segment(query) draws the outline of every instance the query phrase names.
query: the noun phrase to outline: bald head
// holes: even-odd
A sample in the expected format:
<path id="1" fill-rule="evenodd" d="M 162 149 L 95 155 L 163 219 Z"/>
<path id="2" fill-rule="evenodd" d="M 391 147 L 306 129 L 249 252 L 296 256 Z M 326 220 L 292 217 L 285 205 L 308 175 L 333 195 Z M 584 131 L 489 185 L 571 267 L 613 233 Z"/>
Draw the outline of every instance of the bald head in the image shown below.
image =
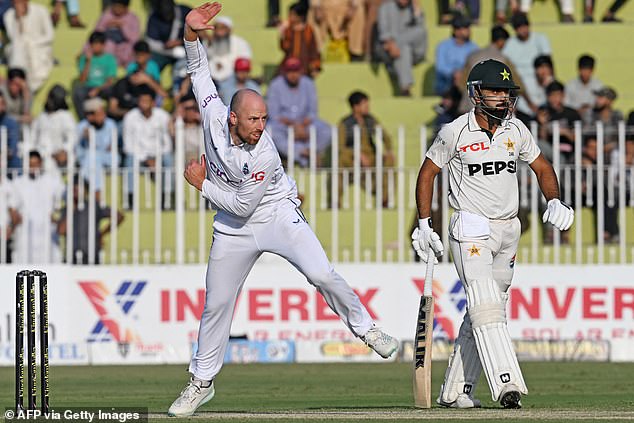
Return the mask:
<path id="1" fill-rule="evenodd" d="M 241 142 L 253 145 L 258 143 L 264 130 L 268 116 L 266 104 L 261 95 L 256 91 L 249 89 L 241 89 L 232 98 L 230 106 L 229 122 L 230 130 L 233 136 L 237 137 Z"/>
<path id="2" fill-rule="evenodd" d="M 257 92 L 251 89 L 246 88 L 237 91 L 234 95 L 231 100 L 230 107 L 230 111 L 240 115 L 243 112 L 247 109 L 254 108 L 258 108 L 264 107 L 266 110 L 266 105 L 261 95 Z"/>

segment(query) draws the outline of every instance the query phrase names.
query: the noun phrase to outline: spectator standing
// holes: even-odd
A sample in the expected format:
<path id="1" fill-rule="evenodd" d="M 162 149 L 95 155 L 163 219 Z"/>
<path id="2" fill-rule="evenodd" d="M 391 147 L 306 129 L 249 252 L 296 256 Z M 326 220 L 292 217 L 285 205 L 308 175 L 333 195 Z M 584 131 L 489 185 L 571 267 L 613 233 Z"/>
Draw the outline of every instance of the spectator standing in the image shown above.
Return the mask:
<path id="1" fill-rule="evenodd" d="M 311 0 L 309 16 L 312 16 L 312 22 L 318 45 L 321 51 L 329 39 L 336 40 L 346 40 L 351 61 L 360 61 L 363 59 L 364 47 L 364 29 L 365 13 L 364 0 Z"/>
<path id="2" fill-rule="evenodd" d="M 293 57 L 299 59 L 304 74 L 312 78 L 316 77 L 321 70 L 321 58 L 316 39 L 315 33 L 312 27 L 307 21 L 308 8 L 300 2 L 292 4 L 289 8 L 288 19 L 280 28 L 281 37 L 280 40 L 280 47 L 284 54 L 282 65 L 289 58 Z"/>
<path id="3" fill-rule="evenodd" d="M 73 216 L 72 220 L 73 224 L 73 251 L 72 264 L 89 264 L 89 238 L 90 210 L 91 212 L 90 201 L 94 201 L 94 206 L 92 209 L 95 213 L 94 221 L 96 226 L 94 242 L 95 249 L 94 251 L 95 255 L 93 259 L 93 264 L 100 264 L 100 252 L 103 246 L 103 238 L 109 234 L 113 222 L 111 220 L 111 210 L 109 206 L 101 207 L 99 204 L 97 195 L 91 199 L 89 195 L 84 194 L 82 200 L 80 200 L 79 189 L 79 184 L 83 184 L 83 193 L 89 193 L 89 183 L 76 174 L 73 183 Z M 67 236 L 67 209 L 63 207 L 57 229 L 60 236 Z M 118 210 L 116 224 L 117 228 L 124 221 L 124 215 Z M 100 224 L 103 221 L 108 221 L 105 225 Z M 72 261 L 67 258 L 67 263 Z"/>
<path id="4" fill-rule="evenodd" d="M 226 16 L 221 16 L 215 19 L 213 34 L 207 45 L 207 53 L 211 75 L 217 87 L 221 90 L 223 85 L 234 75 L 234 65 L 237 59 L 241 57 L 249 59 L 252 57 L 252 52 L 248 42 L 241 37 L 232 33 L 234 24 L 231 18 Z"/>
<path id="5" fill-rule="evenodd" d="M 437 95 L 442 95 L 452 87 L 457 85 L 463 78 L 462 72 L 468 56 L 479 48 L 478 46 L 469 39 L 471 34 L 470 27 L 471 24 L 470 19 L 462 15 L 456 15 L 452 21 L 452 36 L 439 44 L 436 49 L 435 76 L 434 90 Z"/>
<path id="6" fill-rule="evenodd" d="M 92 167 L 91 165 L 89 137 L 90 133 L 90 129 L 94 129 L 95 139 L 95 191 L 101 191 L 103 187 L 103 182 L 101 176 L 103 169 L 112 167 L 111 149 L 118 147 L 112 145 L 113 133 L 116 129 L 116 123 L 106 115 L 105 102 L 101 98 L 95 97 L 84 102 L 85 115 L 85 119 L 80 122 L 77 127 L 77 134 L 78 142 L 76 146 L 76 155 L 77 161 L 80 165 L 80 173 L 83 179 L 90 180 Z"/>
<path id="7" fill-rule="evenodd" d="M 83 104 L 86 99 L 105 95 L 106 90 L 112 86 L 115 80 L 117 72 L 117 66 L 116 59 L 112 54 L 105 52 L 105 45 L 106 37 L 103 32 L 93 32 L 89 38 L 90 48 L 80 56 L 78 64 L 79 76 L 79 80 L 73 89 L 73 101 L 78 117 L 83 120 L 84 115 Z"/>
<path id="8" fill-rule="evenodd" d="M 314 82 L 308 77 L 302 74 L 302 65 L 298 58 L 288 58 L 283 65 L 283 73 L 272 80 L 267 93 L 267 101 L 269 118 L 267 127 L 271 134 L 281 157 L 286 161 L 288 153 L 288 128 L 294 128 L 294 157 L 297 164 L 306 167 L 309 163 L 309 143 L 310 127 L 315 126 L 317 154 L 322 153 L 330 144 L 331 131 L 329 125 L 318 118 L 317 94 Z"/>
<path id="9" fill-rule="evenodd" d="M 6 109 L 8 114 L 21 124 L 29 124 L 32 120 L 31 109 L 33 96 L 27 84 L 26 75 L 23 69 L 17 68 L 10 68 L 8 72 L 6 84 L 1 84 L 0 89 L 3 94 L 6 104 Z"/>
<path id="10" fill-rule="evenodd" d="M 60 168 L 67 166 L 67 154 L 70 148 L 75 148 L 76 140 L 76 130 L 77 124 L 71 112 L 66 101 L 67 91 L 63 86 L 56 84 L 49 91 L 42 113 L 34 120 L 32 130 L 34 144 L 36 149 L 41 152 L 45 161 L 45 166 L 48 167 L 49 163 L 53 163 Z"/>
<path id="11" fill-rule="evenodd" d="M 103 32 L 106 36 L 105 51 L 116 57 L 118 66 L 125 67 L 133 60 L 133 47 L 140 38 L 141 33 L 139 20 L 136 14 L 129 10 L 129 0 L 113 0 L 110 5 L 101 15 L 95 27 L 95 31 Z"/>
<path id="12" fill-rule="evenodd" d="M 14 230 L 13 237 L 13 262 L 27 264 L 61 263 L 61 251 L 59 245 L 54 217 L 60 206 L 64 191 L 64 184 L 57 172 L 44 172 L 42 164 L 42 159 L 38 151 L 30 151 L 29 156 L 29 171 L 27 175 L 22 175 L 11 184 L 12 188 L 10 210 Z"/>
<path id="13" fill-rule="evenodd" d="M 0 128 L 5 126 L 7 133 L 7 164 L 9 169 L 22 169 L 22 159 L 19 151 L 20 131 L 20 127 L 18 123 L 7 111 L 7 105 L 4 94 L 0 91 Z"/>
<path id="14" fill-rule="evenodd" d="M 54 30 L 48 10 L 45 6 L 25 0 L 13 0 L 14 7 L 6 11 L 3 18 L 6 33 L 9 43 L 5 50 L 5 54 L 7 58 L 7 63 L 10 68 L 23 68 L 27 76 L 28 87 L 33 92 L 38 91 L 48 78 L 53 66 L 53 56 L 52 47 L 54 36 Z"/>
<path id="15" fill-rule="evenodd" d="M 123 141 L 125 157 L 124 164 L 129 173 L 127 191 L 128 196 L 132 196 L 133 188 L 133 178 L 132 171 L 135 154 L 138 159 L 140 166 L 156 170 L 157 152 L 161 152 L 161 162 L 164 169 L 174 165 L 172 140 L 170 136 L 170 116 L 166 111 L 155 106 L 155 94 L 151 89 L 145 88 L 139 92 L 138 103 L 137 107 L 128 112 L 123 119 Z M 164 194 L 167 185 L 172 184 L 165 184 L 164 178 Z"/>
<path id="16" fill-rule="evenodd" d="M 427 32 L 423 13 L 415 0 L 386 0 L 379 8 L 377 18 L 378 45 L 375 47 L 377 56 L 381 61 L 385 62 L 389 72 L 395 76 L 399 95 L 410 96 L 414 81 L 412 73 L 413 66 L 423 61 L 427 50 Z"/>
<path id="17" fill-rule="evenodd" d="M 601 81 L 593 77 L 595 63 L 595 59 L 589 55 L 582 55 L 578 61 L 578 76 L 567 83 L 565 89 L 565 104 L 575 109 L 582 115 L 595 104 L 595 96 L 594 91 L 598 91 L 603 85 Z"/>
<path id="18" fill-rule="evenodd" d="M 535 74 L 534 62 L 537 57 L 543 55 L 551 55 L 552 51 L 548 38 L 543 34 L 531 31 L 529 21 L 526 15 L 519 13 L 515 13 L 511 19 L 511 23 L 517 35 L 509 39 L 502 50 L 502 53 L 509 58 L 515 67 L 525 86 L 525 93 L 527 93 L 531 101 L 530 103 L 522 98 L 518 100 L 516 111 L 522 113 L 526 116 L 533 116 L 540 104 L 537 100 L 530 97 L 530 93 L 534 92 L 538 92 L 539 86 Z"/>
<path id="19" fill-rule="evenodd" d="M 238 90 L 248 88 L 260 93 L 261 89 L 259 84 L 255 80 L 250 77 L 251 65 L 251 61 L 247 58 L 239 58 L 235 61 L 234 70 L 234 74 L 225 82 L 220 90 L 221 97 L 224 104 L 230 104 L 230 101 L 233 96 Z"/>

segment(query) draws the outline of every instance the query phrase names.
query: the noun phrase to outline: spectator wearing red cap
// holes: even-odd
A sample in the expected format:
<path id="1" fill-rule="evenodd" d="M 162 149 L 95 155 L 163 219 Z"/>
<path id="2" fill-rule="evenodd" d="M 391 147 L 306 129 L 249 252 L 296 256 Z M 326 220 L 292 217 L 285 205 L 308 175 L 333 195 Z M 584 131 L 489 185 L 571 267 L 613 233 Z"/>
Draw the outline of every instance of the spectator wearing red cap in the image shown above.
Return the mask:
<path id="1" fill-rule="evenodd" d="M 261 90 L 259 84 L 250 77 L 251 67 L 251 61 L 247 58 L 241 57 L 236 60 L 234 66 L 234 73 L 227 81 L 223 83 L 220 89 L 220 94 L 224 104 L 230 104 L 231 99 L 236 92 L 241 89 L 251 89 L 259 93 Z"/>
<path id="2" fill-rule="evenodd" d="M 284 53 L 283 63 L 289 58 L 298 58 L 301 64 L 304 74 L 310 77 L 315 77 L 321 70 L 321 58 L 317 44 L 314 30 L 306 20 L 307 19 L 308 7 L 301 2 L 290 5 L 288 19 L 283 24 L 280 29 L 281 33 L 280 46 Z"/>
<path id="3" fill-rule="evenodd" d="M 302 166 L 307 166 L 309 161 L 309 145 L 310 127 L 314 125 L 316 132 L 316 138 L 317 152 L 320 153 L 330 145 L 330 138 L 331 130 L 328 124 L 318 119 L 317 96 L 315 85 L 312 79 L 302 74 L 302 64 L 299 59 L 291 57 L 285 60 L 282 66 L 283 73 L 272 80 L 267 93 L 267 101 L 269 118 L 267 128 L 271 134 L 279 153 L 283 160 L 287 160 L 289 127 L 293 129 L 294 135 L 294 154 L 295 162 Z"/>

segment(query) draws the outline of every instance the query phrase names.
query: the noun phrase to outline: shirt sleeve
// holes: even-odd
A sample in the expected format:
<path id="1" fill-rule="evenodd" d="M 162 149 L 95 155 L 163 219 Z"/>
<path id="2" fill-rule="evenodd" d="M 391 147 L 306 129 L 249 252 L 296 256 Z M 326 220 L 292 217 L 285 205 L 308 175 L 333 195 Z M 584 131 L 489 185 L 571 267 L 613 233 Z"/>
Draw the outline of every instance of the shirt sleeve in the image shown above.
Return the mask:
<path id="1" fill-rule="evenodd" d="M 203 180 L 202 191 L 203 196 L 219 208 L 238 217 L 246 218 L 252 215 L 262 199 L 275 173 L 275 156 L 271 154 L 260 164 L 255 167 L 251 177 L 240 184 L 237 190 L 233 191 L 226 191 L 220 188 L 207 179 Z"/>
<path id="2" fill-rule="evenodd" d="M 190 41 L 184 40 L 187 60 L 187 71 L 191 76 L 193 91 L 198 103 L 201 115 L 209 117 L 210 113 L 217 115 L 226 113 L 226 107 L 223 103 L 211 76 L 206 50 L 200 41 Z"/>
<path id="3" fill-rule="evenodd" d="M 456 153 L 456 142 L 453 132 L 449 126 L 444 126 L 439 132 L 434 141 L 427 152 L 426 157 L 433 161 L 439 168 L 444 167 L 453 157 Z"/>
<path id="4" fill-rule="evenodd" d="M 518 128 L 520 129 L 521 143 L 519 154 L 519 159 L 526 162 L 529 164 L 533 162 L 541 153 L 541 151 L 538 146 L 534 138 L 526 126 L 522 123 L 518 121 Z"/>

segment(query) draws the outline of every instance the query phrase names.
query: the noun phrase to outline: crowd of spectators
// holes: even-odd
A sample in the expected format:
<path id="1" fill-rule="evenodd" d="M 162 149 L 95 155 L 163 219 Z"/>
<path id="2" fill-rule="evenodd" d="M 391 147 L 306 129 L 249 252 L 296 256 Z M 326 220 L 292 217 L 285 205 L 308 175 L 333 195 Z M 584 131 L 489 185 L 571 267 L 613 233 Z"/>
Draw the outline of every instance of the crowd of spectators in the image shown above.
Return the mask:
<path id="1" fill-rule="evenodd" d="M 628 154 L 628 164 L 632 163 L 632 140 L 628 139 L 626 153 L 617 151 L 617 125 L 625 116 L 613 107 L 618 91 L 592 76 L 597 63 L 593 56 L 584 53 L 578 60 L 578 76 L 569 81 L 558 80 L 556 58 L 547 35 L 532 30 L 529 18 L 530 0 L 496 0 L 496 22 L 488 45 L 478 46 L 471 38 L 471 26 L 480 22 L 480 0 L 439 1 L 439 24 L 448 26 L 451 34 L 435 46 L 429 45 L 425 11 L 420 0 L 301 0 L 290 5 L 285 19 L 281 18 L 279 1 L 269 1 L 267 27 L 276 29 L 283 58 L 267 80 L 251 74 L 253 57 L 265 53 L 253 51 L 230 16 L 222 15 L 215 20 L 215 28 L 201 39 L 208 52 L 211 74 L 226 105 L 236 91 L 245 87 L 266 94 L 270 120 L 268 126 L 283 160 L 288 161 L 289 139 L 294 139 L 293 162 L 301 167 L 309 165 L 311 136 L 315 140 L 318 165 L 328 166 L 333 154 L 339 154 L 339 166 L 350 167 L 355 127 L 359 127 L 362 167 L 376 166 L 376 142 L 383 143 L 383 166 L 395 165 L 390 136 L 369 110 L 370 96 L 350 86 L 350 113 L 338 122 L 338 152 L 331 149 L 332 128 L 320 118 L 315 80 L 324 71 L 323 59 L 383 64 L 392 78 L 395 96 L 412 96 L 415 83 L 414 66 L 424 61 L 433 62 L 433 94 L 441 97 L 434 125 L 438 128 L 471 108 L 464 84 L 472 66 L 485 58 L 496 58 L 509 64 L 516 81 L 521 87 L 516 115 L 526 123 L 537 122 L 537 139 L 546 156 L 553 157 L 553 122 L 559 122 L 561 163 L 573 163 L 575 143 L 574 122 L 582 121 L 584 163 L 592 163 L 596 154 L 596 122 L 603 123 L 606 163 L 613 166 L 619 154 Z M 81 188 L 94 170 L 97 195 L 103 188 L 102 174 L 112 167 L 113 150 L 120 166 L 128 169 L 137 165 L 154 173 L 159 162 L 164 169 L 173 166 L 176 118 L 183 118 L 186 160 L 199 156 L 201 146 L 200 114 L 186 72 L 183 38 L 184 19 L 190 8 L 171 0 L 147 0 L 148 18 L 144 26 L 129 6 L 130 0 L 102 1 L 103 9 L 77 56 L 75 80 L 49 89 L 42 113 L 32 116 L 32 100 L 48 80 L 55 61 L 52 50 L 55 28 L 65 12 L 70 28 L 84 28 L 77 0 L 53 0 L 50 8 L 28 0 L 0 1 L 1 24 L 5 35 L 4 56 L 8 75 L 0 85 L 0 126 L 6 128 L 8 167 L 15 170 L 29 167 L 29 174 L 13 173 L 27 187 L 33 179 L 45 177 L 52 197 L 45 201 L 52 209 L 61 205 L 60 170 L 69 164 L 69 152 L 79 171 L 77 185 Z M 0 219 L 8 219 L 15 235 L 30 216 L 20 216 L 21 205 L 34 195 L 27 188 L 13 196 L 11 211 L 3 210 Z M 123 189 L 125 206 L 133 204 L 132 174 L 127 172 Z M 616 13 L 626 0 L 616 0 L 601 18 L 605 22 L 617 22 Z M 561 22 L 573 21 L 574 3 L 561 0 Z M 586 1 L 585 21 L 593 21 L 594 5 Z M 174 183 L 164 183 L 164 197 L 171 198 Z M 96 157 L 89 157 L 89 141 L 94 134 Z M 7 182 L 3 179 L 0 191 L 7 193 Z M 630 113 L 627 124 L 634 125 L 634 113 Z M 383 203 L 387 205 L 387 185 L 383 191 Z M 47 228 L 53 235 L 61 233 L 59 228 Z M 612 238 L 614 228 L 606 228 Z"/>

